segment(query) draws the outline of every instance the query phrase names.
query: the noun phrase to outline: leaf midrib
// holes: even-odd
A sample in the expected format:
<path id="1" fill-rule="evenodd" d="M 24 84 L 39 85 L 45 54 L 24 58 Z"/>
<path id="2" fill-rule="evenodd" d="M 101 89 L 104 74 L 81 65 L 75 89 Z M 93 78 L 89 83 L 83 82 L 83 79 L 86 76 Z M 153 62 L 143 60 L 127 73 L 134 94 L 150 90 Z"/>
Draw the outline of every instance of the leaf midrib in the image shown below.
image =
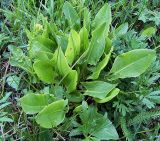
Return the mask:
<path id="1" fill-rule="evenodd" d="M 133 62 L 121 69 L 113 73 L 116 74 L 117 74 L 125 69 L 130 66 L 137 63 L 138 62 L 143 59 L 149 57 L 147 56 L 151 56 L 151 54 L 147 54 L 149 55 L 142 57 L 142 58 L 137 60 Z"/>

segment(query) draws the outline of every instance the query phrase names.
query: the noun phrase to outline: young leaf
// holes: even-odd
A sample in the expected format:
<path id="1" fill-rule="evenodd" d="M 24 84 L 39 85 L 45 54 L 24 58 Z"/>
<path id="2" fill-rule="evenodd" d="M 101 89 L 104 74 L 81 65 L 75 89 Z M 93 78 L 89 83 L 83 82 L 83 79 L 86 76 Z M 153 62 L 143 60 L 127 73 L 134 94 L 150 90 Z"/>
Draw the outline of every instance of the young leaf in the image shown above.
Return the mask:
<path id="1" fill-rule="evenodd" d="M 76 11 L 70 3 L 66 1 L 63 6 L 63 12 L 65 16 L 65 17 L 68 21 L 68 22 L 71 27 L 75 27 L 80 24 L 80 19 Z"/>
<path id="2" fill-rule="evenodd" d="M 51 99 L 51 97 L 47 94 L 39 94 L 29 93 L 31 94 L 27 94 L 21 98 L 20 97 L 20 101 L 23 111 L 28 114 L 35 114 L 39 112 L 49 103 L 49 99 Z"/>
<path id="3" fill-rule="evenodd" d="M 41 111 L 38 114 L 35 119 L 36 119 L 36 122 L 41 126 L 45 128 L 52 128 L 57 126 L 61 123 L 62 123 L 65 117 L 65 108 L 68 103 L 68 101 L 66 100 L 60 100 L 56 101 L 52 103 L 47 106 Z"/>
<path id="4" fill-rule="evenodd" d="M 82 52 L 86 51 L 89 46 L 88 33 L 87 29 L 84 27 L 81 29 L 79 35 L 80 33 L 81 46 L 81 50 Z"/>
<path id="5" fill-rule="evenodd" d="M 105 103 L 111 100 L 116 96 L 117 96 L 120 90 L 118 88 L 114 88 L 108 95 L 106 98 L 102 99 L 95 98 L 94 100 L 98 103 Z"/>
<path id="6" fill-rule="evenodd" d="M 84 94 L 85 95 L 86 95 L 96 98 L 102 99 L 106 97 L 109 93 L 109 92 L 115 88 L 116 86 L 115 84 L 111 84 L 106 82 L 100 81 L 94 81 L 90 82 L 83 82 L 82 85 L 87 89 Z"/>
<path id="7" fill-rule="evenodd" d="M 53 70 L 53 65 L 52 67 L 51 63 L 44 61 L 42 61 L 38 60 L 34 62 L 33 67 L 35 72 L 39 78 L 41 80 L 45 82 L 46 83 L 53 83 L 54 81 L 54 77 L 55 79 L 56 74 Z"/>
<path id="8" fill-rule="evenodd" d="M 71 69 L 68 64 L 63 52 L 62 51 L 60 47 L 56 50 L 56 51 L 54 55 L 54 59 L 56 63 L 57 69 L 59 74 L 62 76 L 68 75 L 71 70 Z"/>
<path id="9" fill-rule="evenodd" d="M 150 27 L 146 29 L 141 33 L 141 36 L 145 37 L 149 37 L 153 36 L 156 32 L 156 28 L 154 27 Z"/>
<path id="10" fill-rule="evenodd" d="M 42 34 L 42 38 L 43 37 L 50 39 L 52 42 L 52 44 L 50 44 L 53 49 L 54 47 L 54 50 L 56 46 L 57 48 L 57 38 L 56 33 L 58 30 L 56 24 L 53 22 L 50 23 L 46 22 L 45 23 L 45 28 Z M 40 42 L 45 45 L 49 44 L 47 42 L 47 40 L 43 41 L 45 42 L 42 42 L 43 40 Z"/>
<path id="11" fill-rule="evenodd" d="M 102 61 L 98 63 L 96 67 L 94 69 L 92 75 L 87 78 L 89 79 L 97 79 L 98 78 L 100 73 L 105 67 L 107 65 L 110 58 L 111 53 L 113 50 L 113 48 L 112 48 L 109 53 L 110 54 L 105 55 L 105 57 Z"/>
<path id="12" fill-rule="evenodd" d="M 96 65 L 97 61 L 98 62 L 104 51 L 105 45 L 105 41 L 106 37 L 105 32 L 105 23 L 104 23 L 94 31 L 92 37 L 88 52 L 87 60 L 88 64 L 92 65 Z"/>
<path id="13" fill-rule="evenodd" d="M 67 76 L 66 76 L 64 80 L 64 84 L 66 85 L 67 89 L 67 90 L 69 93 L 74 91 L 75 90 L 76 90 L 77 83 L 78 79 L 78 75 L 76 70 L 71 70 Z"/>
<path id="14" fill-rule="evenodd" d="M 88 30 L 89 33 L 90 29 L 91 17 L 91 15 L 88 9 L 88 8 L 85 7 L 84 9 L 84 13 L 83 26 L 87 28 L 86 29 Z"/>
<path id="15" fill-rule="evenodd" d="M 79 35 L 75 30 L 71 30 L 71 32 L 68 40 L 68 44 L 65 54 L 67 60 L 70 66 L 71 65 L 72 65 L 73 62 L 76 57 L 77 59 L 78 54 L 79 56 L 80 50 L 80 36 Z"/>
<path id="16" fill-rule="evenodd" d="M 117 56 L 110 71 L 111 76 L 109 76 L 109 79 L 114 80 L 118 78 L 136 77 L 140 75 L 145 72 L 145 71 L 151 64 L 155 59 L 156 57 L 156 52 L 154 50 L 146 49 L 137 49 L 130 51 L 126 53 L 120 54 L 122 55 Z"/>
<path id="17" fill-rule="evenodd" d="M 64 80 L 63 81 L 66 86 L 68 90 L 68 92 L 71 92 L 75 90 L 76 88 L 78 78 L 77 71 L 71 69 L 68 64 L 66 59 L 60 47 L 56 52 L 55 54 L 55 58 L 57 62 L 57 69 L 59 74 L 63 77 L 64 77 Z"/>
<path id="18" fill-rule="evenodd" d="M 118 37 L 125 34 L 128 30 L 128 23 L 123 23 L 125 24 L 121 24 L 118 28 L 116 28 L 115 32 L 115 36 Z"/>
<path id="19" fill-rule="evenodd" d="M 110 5 L 106 3 L 99 11 L 96 15 L 94 20 L 93 21 L 93 25 L 94 29 L 99 28 L 99 26 L 101 26 L 104 22 L 105 24 L 106 25 L 103 25 L 107 27 L 106 32 L 110 31 L 109 30 L 109 27 L 111 23 L 112 19 L 111 13 L 111 9 Z"/>
<path id="20" fill-rule="evenodd" d="M 105 51 L 104 51 L 107 55 L 111 50 L 112 46 L 112 42 L 110 38 L 108 36 L 106 39 L 105 47 Z"/>

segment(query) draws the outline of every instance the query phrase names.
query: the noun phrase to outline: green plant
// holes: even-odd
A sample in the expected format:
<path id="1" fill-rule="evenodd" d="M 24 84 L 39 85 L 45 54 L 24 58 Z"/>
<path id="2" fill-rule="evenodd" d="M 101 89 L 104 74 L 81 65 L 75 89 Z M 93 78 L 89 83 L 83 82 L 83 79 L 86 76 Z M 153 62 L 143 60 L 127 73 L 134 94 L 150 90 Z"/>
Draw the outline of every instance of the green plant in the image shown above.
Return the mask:
<path id="1" fill-rule="evenodd" d="M 82 106 L 77 107 L 74 111 L 78 113 L 80 120 L 81 118 L 81 124 L 77 123 L 77 125 L 75 129 L 71 130 L 70 135 L 71 136 L 81 135 L 83 133 L 84 137 L 85 135 L 85 140 L 108 140 L 112 139 L 116 140 L 118 139 L 118 135 L 115 128 L 109 120 L 106 114 L 104 115 L 97 113 L 97 108 L 92 105 L 93 106 L 88 106 L 87 103 L 83 102 L 82 105 Z"/>
<path id="2" fill-rule="evenodd" d="M 112 18 L 111 15 L 111 7 L 107 4 L 104 5 L 95 16 L 94 20 L 91 21 L 88 13 L 86 16 L 86 8 L 82 16 L 83 24 L 81 25 L 79 21 L 81 18 L 69 2 L 65 2 L 63 8 L 64 15 L 69 25 L 70 33 L 63 32 L 54 24 L 48 22 L 44 19 L 42 25 L 38 23 L 34 25 L 31 31 L 27 30 L 27 34 L 29 39 L 29 47 L 26 55 L 21 49 L 10 46 L 9 48 L 12 53 L 10 64 L 23 69 L 34 79 L 34 83 L 49 85 L 49 94 L 42 93 L 38 91 L 27 94 L 19 100 L 25 113 L 33 115 L 33 114 L 37 114 L 35 118 L 36 122 L 41 126 L 45 128 L 51 128 L 56 127 L 60 124 L 65 121 L 65 114 L 75 109 L 78 113 L 81 123 L 76 121 L 78 125 L 75 130 L 71 131 L 84 135 L 85 140 L 99 140 L 118 139 L 118 135 L 116 130 L 107 117 L 97 113 L 96 106 L 99 103 L 105 103 L 110 102 L 114 98 L 123 92 L 119 86 L 121 79 L 137 77 L 144 73 L 155 60 L 156 58 L 156 54 L 155 50 L 147 49 L 136 49 L 117 55 L 113 63 L 112 53 L 114 52 L 114 47 L 112 47 L 111 41 L 115 39 L 113 35 L 114 31 L 117 37 L 127 32 L 128 23 L 123 25 L 126 29 L 120 27 L 115 30 L 110 32 L 110 27 Z M 86 99 L 91 99 L 94 106 L 90 106 L 83 109 L 83 104 L 80 103 Z M 125 121 L 121 120 L 123 130 L 126 129 Z M 93 127 L 99 129 L 99 132 L 92 131 Z M 95 124 L 92 125 L 90 119 L 95 119 Z M 113 136 L 108 137 L 111 129 Z M 56 94 L 57 88 L 58 88 L 60 94 Z M 129 134 L 124 133 L 128 139 Z M 100 135 L 101 129 L 104 134 Z M 68 106 L 73 103 L 73 107 Z M 125 116 L 126 112 L 122 114 Z"/>
<path id="3" fill-rule="evenodd" d="M 125 140 L 158 140 L 159 134 L 159 105 L 160 101 L 159 84 L 159 42 L 158 17 L 159 5 L 157 0 L 153 2 L 147 0 L 133 1 L 122 0 L 114 1 L 109 1 L 108 4 L 103 0 L 76 0 L 25 0 L 3 0 L 0 4 L 0 28 L 1 32 L 0 37 L 1 52 L 0 63 L 2 67 L 0 69 L 0 90 L 2 87 L 1 98 L 5 99 L 6 94 L 10 97 L 7 101 L 0 104 L 6 106 L 1 109 L 2 113 L 0 140 L 45 140 L 49 141 L 56 140 Z"/>

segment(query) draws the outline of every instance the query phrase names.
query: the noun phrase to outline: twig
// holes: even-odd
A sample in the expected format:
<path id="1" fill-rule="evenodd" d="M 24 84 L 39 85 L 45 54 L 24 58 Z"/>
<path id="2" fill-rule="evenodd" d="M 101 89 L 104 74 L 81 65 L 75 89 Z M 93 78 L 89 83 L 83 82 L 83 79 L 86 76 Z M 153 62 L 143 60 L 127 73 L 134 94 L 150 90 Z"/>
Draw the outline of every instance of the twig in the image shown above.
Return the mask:
<path id="1" fill-rule="evenodd" d="M 2 88 L 1 97 L 3 97 L 5 84 L 5 79 L 3 79 L 2 84 Z M 4 77 L 6 75 L 9 67 L 9 62 L 8 60 L 4 74 Z M 10 61 L 10 58 L 9 59 Z"/>

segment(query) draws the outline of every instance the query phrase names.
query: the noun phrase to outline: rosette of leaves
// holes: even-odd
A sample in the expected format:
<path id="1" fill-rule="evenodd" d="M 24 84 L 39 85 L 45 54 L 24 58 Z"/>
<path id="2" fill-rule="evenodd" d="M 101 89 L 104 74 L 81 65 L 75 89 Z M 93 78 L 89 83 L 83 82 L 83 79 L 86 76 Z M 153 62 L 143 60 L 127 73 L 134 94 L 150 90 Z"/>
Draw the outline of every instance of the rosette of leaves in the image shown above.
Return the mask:
<path id="1" fill-rule="evenodd" d="M 35 119 L 37 123 L 46 128 L 51 128 L 57 126 L 64 121 L 66 110 L 65 111 L 66 106 L 69 106 L 68 101 L 74 103 L 81 103 L 85 97 L 90 97 L 97 103 L 105 103 L 110 101 L 120 93 L 120 89 L 117 87 L 118 79 L 121 79 L 133 77 L 137 77 L 146 71 L 146 70 L 156 58 L 156 51 L 149 49 L 137 49 L 118 55 L 113 62 L 112 52 L 114 52 L 114 48 L 111 43 L 112 39 L 110 31 L 110 27 L 112 19 L 111 12 L 111 7 L 106 3 L 95 16 L 95 17 L 91 22 L 89 9 L 84 8 L 84 13 L 81 20 L 83 20 L 83 26 L 78 22 L 80 17 L 69 3 L 67 1 L 64 5 L 64 15 L 71 28 L 69 33 L 64 33 L 58 29 L 54 24 L 46 23 L 41 34 L 28 31 L 29 41 L 29 48 L 28 55 L 24 55 L 20 59 L 27 61 L 23 58 L 29 58 L 30 60 L 28 69 L 22 64 L 12 64 L 12 59 L 16 53 L 14 52 L 11 60 L 11 64 L 25 69 L 26 71 L 29 69 L 32 75 L 36 75 L 39 80 L 53 88 L 58 85 L 65 89 L 65 93 L 61 99 L 56 98 L 57 94 L 53 93 L 52 95 L 44 94 L 34 94 L 34 93 L 26 95 L 19 100 L 25 113 L 30 114 L 37 114 Z M 107 119 L 96 112 L 98 118 Z M 77 31 L 77 24 L 83 28 Z M 81 118 L 83 121 L 83 114 L 88 111 L 82 111 Z M 105 135 L 103 138 L 99 138 L 99 140 L 108 139 Z M 111 129 L 106 124 L 105 128 Z M 109 139 L 115 139 L 115 137 L 110 137 Z M 91 125 L 87 128 L 93 128 Z M 99 120 L 95 116 L 95 120 Z M 116 132 L 115 128 L 113 132 Z"/>

